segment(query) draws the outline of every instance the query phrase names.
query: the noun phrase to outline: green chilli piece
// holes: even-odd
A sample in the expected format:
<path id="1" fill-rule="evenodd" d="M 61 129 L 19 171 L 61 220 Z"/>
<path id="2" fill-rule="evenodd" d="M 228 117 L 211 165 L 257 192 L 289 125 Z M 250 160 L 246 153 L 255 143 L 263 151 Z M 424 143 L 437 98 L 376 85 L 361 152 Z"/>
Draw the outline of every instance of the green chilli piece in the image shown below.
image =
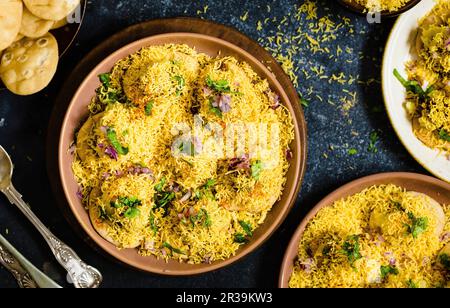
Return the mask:
<path id="1" fill-rule="evenodd" d="M 154 104 L 154 102 L 152 99 L 145 107 L 145 112 L 146 116 L 150 116 L 151 115 Z"/>
<path id="2" fill-rule="evenodd" d="M 163 245 L 163 247 L 169 249 L 173 255 L 173 253 L 175 253 L 183 255 L 187 255 L 184 252 L 179 249 L 175 248 L 168 243 L 166 242 L 164 242 Z"/>
<path id="3" fill-rule="evenodd" d="M 176 95 L 179 96 L 180 96 L 184 88 L 186 83 L 185 84 L 185 79 L 181 76 L 174 76 L 173 78 L 178 84 L 176 91 Z"/>

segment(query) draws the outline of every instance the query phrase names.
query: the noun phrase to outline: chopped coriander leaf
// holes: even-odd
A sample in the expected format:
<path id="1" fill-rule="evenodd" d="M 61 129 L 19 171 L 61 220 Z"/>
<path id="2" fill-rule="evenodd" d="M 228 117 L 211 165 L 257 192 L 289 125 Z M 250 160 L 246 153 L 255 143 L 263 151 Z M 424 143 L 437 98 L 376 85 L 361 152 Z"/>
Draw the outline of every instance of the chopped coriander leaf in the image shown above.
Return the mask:
<path id="1" fill-rule="evenodd" d="M 442 128 L 439 132 L 439 138 L 445 141 L 446 141 L 450 142 L 450 133 L 443 129 Z"/>
<path id="2" fill-rule="evenodd" d="M 135 197 L 120 197 L 116 200 L 117 201 L 111 202 L 111 206 L 115 207 L 113 208 L 130 207 L 134 207 L 142 205 L 142 202 L 138 199 Z"/>
<path id="3" fill-rule="evenodd" d="M 203 211 L 204 215 L 204 219 L 203 226 L 206 227 L 210 227 L 212 223 L 209 215 L 207 211 L 203 209 L 200 211 Z"/>
<path id="4" fill-rule="evenodd" d="M 428 226 L 428 219 L 427 217 L 423 217 L 417 218 L 413 213 L 409 212 L 407 213 L 408 217 L 411 223 L 409 226 L 409 224 L 405 224 L 405 225 L 407 229 L 408 233 L 412 234 L 413 238 L 418 238 L 419 235 L 425 232 Z"/>
<path id="5" fill-rule="evenodd" d="M 214 90 L 219 92 L 223 92 L 227 93 L 231 92 L 231 89 L 228 81 L 226 80 L 221 80 L 215 81 L 210 78 L 210 76 L 209 75 L 206 79 L 206 83 L 208 87 Z"/>
<path id="6" fill-rule="evenodd" d="M 342 253 L 347 256 L 349 263 L 353 266 L 354 262 L 362 258 L 362 255 L 360 254 L 359 237 L 358 235 L 352 235 L 347 238 L 342 247 L 341 253 Z"/>
<path id="7" fill-rule="evenodd" d="M 185 86 L 185 79 L 181 76 L 174 76 L 174 80 L 177 81 L 178 84 L 176 90 L 176 95 L 179 96 L 180 96 Z"/>
<path id="8" fill-rule="evenodd" d="M 185 140 L 187 141 L 182 141 L 178 146 L 179 151 L 184 154 L 188 156 L 195 156 L 196 152 L 195 151 L 195 144 L 190 140 Z"/>
<path id="9" fill-rule="evenodd" d="M 108 220 L 110 218 L 106 211 L 103 207 L 99 207 L 99 218 L 102 220 Z"/>
<path id="10" fill-rule="evenodd" d="M 223 117 L 222 110 L 221 112 L 220 108 L 216 107 L 213 106 L 213 99 L 214 98 L 210 99 L 210 109 L 211 113 L 215 114 L 217 117 L 221 118 Z"/>
<path id="11" fill-rule="evenodd" d="M 109 73 L 106 73 L 98 75 L 99 79 L 104 87 L 109 87 L 110 85 L 110 79 L 111 74 Z"/>
<path id="12" fill-rule="evenodd" d="M 200 199 L 201 199 L 202 195 L 201 191 L 197 190 L 194 192 L 194 194 L 195 198 Z"/>
<path id="13" fill-rule="evenodd" d="M 377 142 L 379 141 L 379 137 L 378 132 L 374 131 L 370 134 L 369 139 L 370 137 L 370 141 L 368 149 L 369 152 L 376 153 L 378 152 L 378 150 L 376 146 Z"/>
<path id="14" fill-rule="evenodd" d="M 241 233 L 236 233 L 234 236 L 234 242 L 241 244 L 248 243 L 249 241 L 246 236 Z"/>
<path id="15" fill-rule="evenodd" d="M 202 222 L 202 224 L 204 227 L 208 227 L 211 225 L 211 221 L 209 216 L 206 210 L 201 208 L 197 215 L 193 216 L 190 217 L 190 222 L 191 220 L 192 227 L 195 227 L 195 223 L 198 221 Z"/>
<path id="16" fill-rule="evenodd" d="M 123 155 L 127 155 L 129 151 L 130 150 L 126 147 L 123 147 L 121 143 L 118 140 L 117 135 L 114 129 L 110 128 L 108 128 L 107 131 L 107 137 L 109 141 L 114 148 L 119 154 Z"/>
<path id="17" fill-rule="evenodd" d="M 247 235 L 248 237 L 252 237 L 253 235 L 252 228 L 251 224 L 248 223 L 244 221 L 239 221 L 240 226 L 241 226 Z"/>
<path id="18" fill-rule="evenodd" d="M 172 192 L 164 192 L 160 195 L 155 196 L 155 200 L 156 208 L 162 208 L 164 207 L 173 200 L 175 199 L 175 194 Z"/>
<path id="19" fill-rule="evenodd" d="M 160 181 L 155 187 L 155 190 L 158 192 L 162 192 L 163 189 L 166 183 L 166 179 L 164 176 Z"/>
<path id="20" fill-rule="evenodd" d="M 200 199 L 204 196 L 205 196 L 212 200 L 215 200 L 215 193 L 214 189 L 213 189 L 216 184 L 216 180 L 214 179 L 209 179 L 204 185 L 199 187 L 194 193 L 195 198 Z"/>
<path id="21" fill-rule="evenodd" d="M 439 257 L 439 261 L 442 266 L 448 271 L 450 271 L 450 256 L 448 254 L 444 253 L 442 253 Z"/>
<path id="22" fill-rule="evenodd" d="M 357 149 L 352 148 L 348 150 L 348 154 L 352 156 L 357 154 L 358 153 Z"/>
<path id="23" fill-rule="evenodd" d="M 124 214 L 125 217 L 131 219 L 135 218 L 140 215 L 140 211 L 139 209 L 134 207 L 131 207 L 127 209 Z"/>
<path id="24" fill-rule="evenodd" d="M 119 101 L 123 103 L 124 98 L 120 96 L 119 91 L 103 85 L 103 86 L 96 90 L 100 102 L 103 104 L 107 104 Z"/>
<path id="25" fill-rule="evenodd" d="M 168 243 L 166 242 L 164 242 L 163 245 L 164 248 L 168 248 L 171 252 L 171 253 L 175 253 L 185 255 L 185 253 L 179 249 L 175 248 Z"/>
<path id="26" fill-rule="evenodd" d="M 398 275 L 399 272 L 397 268 L 390 265 L 386 266 L 383 266 L 383 264 L 380 268 L 381 276 L 382 279 L 386 279 L 389 275 Z"/>
<path id="27" fill-rule="evenodd" d="M 329 256 L 329 255 L 331 251 L 332 246 L 328 245 L 326 245 L 322 250 L 322 254 L 325 256 Z"/>
<path id="28" fill-rule="evenodd" d="M 253 163 L 252 162 L 251 169 L 251 174 L 252 176 L 255 180 L 259 180 L 263 166 L 262 162 L 259 160 L 258 160 Z"/>
<path id="29" fill-rule="evenodd" d="M 155 221 L 155 217 L 153 213 L 150 213 L 150 225 L 152 232 L 153 230 L 153 234 L 155 237 L 159 229 L 158 228 Z"/>
<path id="30" fill-rule="evenodd" d="M 145 112 L 146 116 L 150 116 L 151 115 L 154 103 L 154 102 L 152 99 L 145 107 Z"/>
<path id="31" fill-rule="evenodd" d="M 419 96 L 422 99 L 426 99 L 430 93 L 434 90 L 432 85 L 429 87 L 424 91 L 420 84 L 416 81 L 412 80 L 413 81 L 409 81 L 402 77 L 400 73 L 399 73 L 397 69 L 394 69 L 394 75 L 400 82 L 405 88 L 407 91 Z"/>
<path id="32" fill-rule="evenodd" d="M 401 203 L 399 202 L 394 202 L 394 207 L 398 210 L 400 211 L 404 211 L 404 209 Z"/>
<path id="33" fill-rule="evenodd" d="M 163 209 L 164 211 L 164 215 L 162 216 L 166 217 L 169 213 L 169 209 L 168 207 L 175 198 L 175 193 L 173 192 L 159 192 L 161 193 L 157 193 L 154 197 L 154 209 Z"/>
<path id="34" fill-rule="evenodd" d="M 306 108 L 309 107 L 309 103 L 310 105 L 309 101 L 301 97 L 300 100 L 301 105 Z"/>
<path id="35" fill-rule="evenodd" d="M 216 184 L 216 180 L 214 179 L 208 179 L 205 185 L 204 186 L 205 189 L 209 189 L 215 186 Z"/>
<path id="36" fill-rule="evenodd" d="M 408 288 L 418 288 L 417 284 L 411 279 L 410 278 L 407 282 L 406 280 L 406 284 Z"/>

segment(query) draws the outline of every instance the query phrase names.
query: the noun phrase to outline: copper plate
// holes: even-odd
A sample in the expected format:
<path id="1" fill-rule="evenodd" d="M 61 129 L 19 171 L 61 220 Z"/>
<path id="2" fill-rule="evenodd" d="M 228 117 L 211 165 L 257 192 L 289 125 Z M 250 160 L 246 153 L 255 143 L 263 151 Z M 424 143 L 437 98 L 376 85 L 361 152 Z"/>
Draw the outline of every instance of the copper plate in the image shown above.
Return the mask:
<path id="1" fill-rule="evenodd" d="M 279 288 L 288 288 L 289 280 L 291 276 L 294 262 L 298 253 L 298 246 L 306 227 L 310 220 L 314 218 L 317 213 L 323 208 L 331 205 L 336 201 L 358 193 L 367 188 L 374 185 L 393 184 L 404 188 L 409 191 L 414 191 L 423 193 L 433 198 L 441 204 L 450 204 L 450 185 L 442 181 L 432 177 L 413 173 L 383 173 L 362 178 L 343 186 L 330 194 L 321 201 L 311 210 L 295 232 L 291 240 L 284 257 L 279 278 Z"/>
<path id="2" fill-rule="evenodd" d="M 214 270 L 228 265 L 247 255 L 267 240 L 282 222 L 295 202 L 304 171 L 306 141 L 303 116 L 298 105 L 298 99 L 292 101 L 274 74 L 264 65 L 249 53 L 242 49 L 224 40 L 202 34 L 184 33 L 170 33 L 148 37 L 130 44 L 118 50 L 97 65 L 86 78 L 75 94 L 66 113 L 62 127 L 59 145 L 59 169 L 63 188 L 71 210 L 79 224 L 93 241 L 105 251 L 122 262 L 145 271 L 168 275 L 189 275 L 202 273 Z M 276 203 L 266 219 L 265 223 L 256 230 L 251 242 L 237 251 L 236 255 L 226 260 L 214 262 L 210 264 L 191 265 L 172 260 L 168 262 L 151 257 L 143 257 L 138 254 L 136 249 L 119 250 L 99 236 L 90 223 L 88 214 L 76 196 L 78 185 L 74 179 L 71 167 L 73 159 L 68 150 L 74 138 L 74 132 L 88 112 L 86 108 L 99 85 L 98 74 L 109 71 L 116 62 L 121 59 L 145 46 L 168 44 L 166 43 L 186 44 L 201 52 L 214 56 L 218 54 L 225 56 L 230 55 L 250 64 L 259 75 L 267 79 L 273 90 L 280 94 L 282 101 L 290 111 L 293 117 L 295 128 L 295 139 L 291 145 L 294 155 L 287 176 L 288 180 L 280 202 Z"/>
<path id="3" fill-rule="evenodd" d="M 397 11 L 393 12 L 385 11 L 381 12 L 382 19 L 383 18 L 387 18 L 396 17 L 409 10 L 419 3 L 422 0 L 412 0 L 407 3 L 400 9 Z M 361 15 L 367 15 L 366 8 L 361 5 L 355 3 L 351 3 L 345 0 L 338 0 L 339 3 L 349 10 L 350 10 Z"/>

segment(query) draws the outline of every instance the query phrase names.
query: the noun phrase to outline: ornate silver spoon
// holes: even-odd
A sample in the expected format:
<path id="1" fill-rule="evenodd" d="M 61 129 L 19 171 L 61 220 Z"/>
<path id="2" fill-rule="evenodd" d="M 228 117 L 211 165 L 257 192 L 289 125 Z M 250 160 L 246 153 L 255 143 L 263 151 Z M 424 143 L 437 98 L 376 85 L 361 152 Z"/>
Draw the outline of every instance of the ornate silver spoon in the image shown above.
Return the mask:
<path id="1" fill-rule="evenodd" d="M 22 197 L 12 184 L 13 164 L 7 152 L 0 145 L 0 191 L 4 193 L 11 203 L 17 206 L 22 213 L 26 216 L 42 235 L 48 244 L 58 262 L 66 269 L 71 280 L 76 288 L 97 288 L 102 281 L 102 275 L 98 270 L 84 263 L 69 246 L 66 245 L 47 229 L 22 199 Z"/>

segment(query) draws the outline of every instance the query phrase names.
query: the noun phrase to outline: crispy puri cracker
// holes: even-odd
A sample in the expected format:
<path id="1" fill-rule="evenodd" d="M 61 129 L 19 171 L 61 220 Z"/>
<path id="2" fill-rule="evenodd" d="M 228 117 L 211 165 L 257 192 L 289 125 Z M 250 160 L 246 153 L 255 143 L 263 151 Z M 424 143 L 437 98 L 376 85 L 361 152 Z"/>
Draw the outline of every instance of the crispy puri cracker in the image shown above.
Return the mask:
<path id="1" fill-rule="evenodd" d="M 16 42 L 22 39 L 23 37 L 24 39 L 24 35 L 20 33 L 19 33 L 14 40 L 14 42 Z"/>
<path id="2" fill-rule="evenodd" d="M 57 42 L 52 34 L 48 33 L 44 36 L 36 39 L 25 38 L 11 45 L 3 54 L 0 65 L 0 77 L 7 88 L 12 92 L 19 95 L 29 95 L 40 91 L 48 85 L 56 72 L 58 61 L 58 47 Z"/>
<path id="3" fill-rule="evenodd" d="M 18 34 L 20 29 L 23 11 L 23 6 L 22 1 L 18 0 L 4 0 L 0 2 L 0 51 L 5 49 L 13 43 Z"/>
<path id="4" fill-rule="evenodd" d="M 63 27 L 67 25 L 68 24 L 67 17 L 67 16 L 65 17 L 64 18 L 60 20 L 55 22 L 51 28 L 51 30 L 58 29 Z"/>
<path id="5" fill-rule="evenodd" d="M 43 19 L 58 21 L 62 19 L 76 9 L 80 2 L 80 0 L 24 0 L 24 3 L 31 13 Z"/>
<path id="6" fill-rule="evenodd" d="M 23 13 L 22 21 L 21 26 L 20 33 L 27 37 L 32 38 L 36 38 L 40 37 L 44 35 L 51 29 L 55 22 L 53 21 L 42 19 L 34 15 L 25 7 Z"/>

